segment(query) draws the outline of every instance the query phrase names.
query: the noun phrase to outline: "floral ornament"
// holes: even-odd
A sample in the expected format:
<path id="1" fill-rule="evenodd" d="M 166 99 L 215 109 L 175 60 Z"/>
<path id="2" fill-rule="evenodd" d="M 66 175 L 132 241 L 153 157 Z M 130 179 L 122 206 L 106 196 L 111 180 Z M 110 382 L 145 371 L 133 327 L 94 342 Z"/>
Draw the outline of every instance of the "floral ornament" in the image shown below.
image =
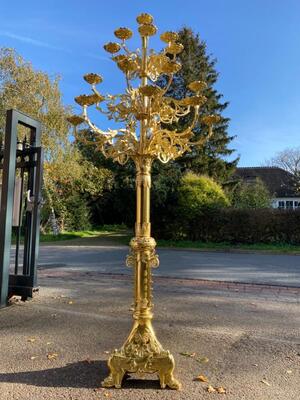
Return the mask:
<path id="1" fill-rule="evenodd" d="M 114 33 L 117 38 L 122 40 L 126 40 L 131 38 L 133 34 L 132 31 L 128 28 L 118 28 Z"/>
<path id="2" fill-rule="evenodd" d="M 76 103 L 80 105 L 83 111 L 81 116 L 73 116 L 67 120 L 75 126 L 85 123 L 95 134 L 93 141 L 104 154 L 123 164 L 130 158 L 134 159 L 137 155 L 158 158 L 163 162 L 179 157 L 186 151 L 190 151 L 192 146 L 200 144 L 212 134 L 212 126 L 220 121 L 220 117 L 209 115 L 202 118 L 200 122 L 208 126 L 208 133 L 196 142 L 193 141 L 193 130 L 199 120 L 199 109 L 206 103 L 207 99 L 202 93 L 208 87 L 204 81 L 193 81 L 187 87 L 194 95 L 179 99 L 170 98 L 166 94 L 173 78 L 181 69 L 181 64 L 177 61 L 177 57 L 184 49 L 176 32 L 168 31 L 161 34 L 159 38 L 167 44 L 165 50 L 159 54 L 148 50 L 148 40 L 144 39 L 154 35 L 157 31 L 150 14 L 143 13 L 137 17 L 138 31 L 142 39 L 142 50 L 131 51 L 124 42 L 132 37 L 132 31 L 127 28 L 119 28 L 113 33 L 121 42 L 109 42 L 104 45 L 104 49 L 111 54 L 111 58 L 125 75 L 127 88 L 125 93 L 117 95 L 103 95 L 97 90 L 96 85 L 102 82 L 102 76 L 92 73 L 84 75 L 85 81 L 91 85 L 92 94 L 83 94 L 75 98 Z M 88 108 L 94 106 L 109 119 L 127 124 L 123 129 L 103 131 L 92 123 L 88 115 Z M 191 113 L 192 119 L 190 126 L 181 131 L 173 130 L 174 126 L 167 127 L 179 121 Z M 154 84 L 160 76 L 165 76 L 166 86 L 162 88 Z M 134 87 L 137 79 L 141 79 L 141 83 L 138 87 Z M 141 133 L 137 134 L 136 129 L 140 125 Z"/>
<path id="3" fill-rule="evenodd" d="M 179 40 L 179 36 L 177 32 L 168 31 L 166 32 L 161 34 L 160 37 L 161 40 L 167 43 L 171 43 L 175 42 Z"/>
<path id="4" fill-rule="evenodd" d="M 90 73 L 83 76 L 84 80 L 90 84 L 98 84 L 102 82 L 103 80 L 101 76 L 97 74 L 93 73 Z"/>
<path id="5" fill-rule="evenodd" d="M 108 43 L 103 46 L 106 51 L 113 54 L 114 53 L 116 53 L 120 51 L 121 50 L 121 46 L 117 43 L 113 42 L 110 42 Z"/>

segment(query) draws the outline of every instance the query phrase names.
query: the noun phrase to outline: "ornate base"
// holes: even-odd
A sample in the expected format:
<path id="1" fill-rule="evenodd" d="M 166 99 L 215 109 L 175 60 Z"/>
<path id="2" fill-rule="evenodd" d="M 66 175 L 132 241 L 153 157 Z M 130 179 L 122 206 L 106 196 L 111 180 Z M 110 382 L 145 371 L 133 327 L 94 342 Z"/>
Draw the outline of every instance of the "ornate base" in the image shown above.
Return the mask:
<path id="1" fill-rule="evenodd" d="M 180 389 L 181 385 L 173 376 L 175 365 L 174 359 L 170 352 L 164 350 L 158 341 L 153 330 L 150 318 L 142 322 L 140 318 L 139 321 L 135 321 L 133 328 L 126 342 L 120 350 L 115 350 L 108 360 L 108 366 L 110 370 L 110 374 L 102 383 L 102 387 L 112 387 L 121 388 L 123 378 L 126 373 L 157 373 L 160 381 L 161 388 L 166 388 L 167 386 L 172 389 Z"/>

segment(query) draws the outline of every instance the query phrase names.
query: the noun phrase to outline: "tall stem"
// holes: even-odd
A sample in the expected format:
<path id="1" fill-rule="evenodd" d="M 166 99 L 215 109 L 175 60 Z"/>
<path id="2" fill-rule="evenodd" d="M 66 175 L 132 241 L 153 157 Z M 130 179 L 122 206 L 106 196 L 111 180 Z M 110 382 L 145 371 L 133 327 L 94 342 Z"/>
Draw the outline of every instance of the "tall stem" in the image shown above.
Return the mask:
<path id="1" fill-rule="evenodd" d="M 142 57 L 141 86 L 146 86 L 148 81 L 147 76 L 147 64 L 148 60 L 147 58 L 148 38 L 146 37 L 142 37 Z M 145 143 L 146 139 L 147 124 L 147 120 L 143 119 L 141 122 L 140 143 L 140 150 L 143 151 L 143 147 Z M 147 114 L 148 103 L 148 99 L 147 97 L 143 95 L 143 112 Z"/>
<path id="2" fill-rule="evenodd" d="M 150 158 L 142 156 L 136 159 L 136 214 L 135 237 L 130 244 L 135 255 L 135 308 L 134 317 L 137 318 L 141 316 L 151 318 L 152 316 L 149 310 L 152 308 L 151 293 L 151 266 L 149 262 L 155 247 L 155 242 L 151 237 L 150 210 L 151 169 L 152 159 Z"/>
<path id="3" fill-rule="evenodd" d="M 132 250 L 135 254 L 135 307 L 134 318 L 152 318 L 151 309 L 152 305 L 151 300 L 151 267 L 149 261 L 149 252 L 154 253 L 155 241 L 153 243 L 149 240 L 151 236 L 150 215 L 150 200 L 151 178 L 151 169 L 152 159 L 143 155 L 147 137 L 147 117 L 141 121 L 140 142 L 140 155 L 135 159 L 136 167 L 136 215 L 135 238 L 131 243 Z M 142 37 L 142 51 L 141 86 L 147 85 L 147 57 L 148 37 Z M 143 95 L 143 112 L 148 115 L 148 97 Z M 148 246 L 144 246 L 148 240 Z"/>
<path id="4" fill-rule="evenodd" d="M 179 389 L 181 385 L 173 376 L 175 364 L 172 356 L 169 351 L 165 351 L 157 339 L 152 326 L 152 268 L 159 266 L 158 257 L 155 253 L 156 242 L 151 236 L 150 211 L 151 167 L 153 159 L 147 151 L 147 136 L 148 122 L 151 115 L 149 108 L 149 98 L 143 94 L 142 103 L 142 111 L 143 117 L 140 123 L 140 132 L 139 149 L 133 157 L 136 167 L 136 213 L 135 236 L 130 243 L 130 253 L 125 264 L 134 268 L 134 311 L 133 315 L 134 321 L 131 332 L 120 350 L 115 350 L 107 362 L 110 369 L 110 374 L 103 382 L 104 387 L 121 387 L 122 382 L 125 372 L 137 372 L 158 373 L 161 387 L 164 388 L 168 386 L 174 389 Z M 142 48 L 141 87 L 147 85 L 147 66 L 148 62 L 147 55 L 148 37 L 142 37 Z"/>

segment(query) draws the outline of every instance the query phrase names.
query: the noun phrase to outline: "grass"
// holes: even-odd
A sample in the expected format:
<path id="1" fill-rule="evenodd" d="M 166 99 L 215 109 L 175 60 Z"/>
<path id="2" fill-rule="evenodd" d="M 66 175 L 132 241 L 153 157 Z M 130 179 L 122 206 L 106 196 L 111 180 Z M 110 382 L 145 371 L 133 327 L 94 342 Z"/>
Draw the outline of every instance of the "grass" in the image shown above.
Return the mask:
<path id="1" fill-rule="evenodd" d="M 158 247 L 186 249 L 213 250 L 222 251 L 244 251 L 269 252 L 281 254 L 290 253 L 300 253 L 300 245 L 295 245 L 282 243 L 274 244 L 256 243 L 258 244 L 233 244 L 224 242 L 220 243 L 205 242 L 182 240 L 178 241 L 170 240 L 157 240 Z M 71 239 L 90 238 L 99 238 L 99 239 L 107 237 L 112 238 L 116 243 L 121 244 L 128 245 L 131 237 L 133 236 L 132 232 L 124 225 L 104 225 L 91 230 L 68 232 L 63 232 L 55 236 L 52 234 L 41 234 L 40 239 L 41 242 L 49 242 L 66 241 Z"/>
<path id="2" fill-rule="evenodd" d="M 233 244 L 224 242 L 222 243 L 200 242 L 196 241 L 188 241 L 184 240 L 180 241 L 164 240 L 158 240 L 158 246 L 162 247 L 181 248 L 187 248 L 209 250 L 220 250 L 229 251 L 233 250 L 266 251 L 281 253 L 300 253 L 300 246 L 282 243 L 270 244 L 263 243 L 249 244 Z"/>
<path id="3" fill-rule="evenodd" d="M 91 230 L 63 232 L 57 235 L 49 234 L 41 234 L 40 239 L 41 242 L 52 242 L 68 240 L 72 239 L 87 238 L 92 238 L 101 237 L 119 234 L 123 236 L 127 234 L 128 228 L 122 225 L 104 225 Z"/>
<path id="4" fill-rule="evenodd" d="M 40 242 L 51 242 L 66 241 L 72 239 L 106 237 L 104 236 L 116 235 L 116 236 L 120 235 L 120 240 L 124 240 L 124 238 L 128 233 L 128 228 L 122 225 L 105 225 L 98 227 L 91 230 L 75 231 L 66 231 L 62 232 L 57 235 L 53 235 L 52 233 L 40 234 Z M 16 239 L 14 233 L 12 237 L 12 242 L 15 243 Z M 23 237 L 21 237 L 21 242 L 23 242 Z"/>

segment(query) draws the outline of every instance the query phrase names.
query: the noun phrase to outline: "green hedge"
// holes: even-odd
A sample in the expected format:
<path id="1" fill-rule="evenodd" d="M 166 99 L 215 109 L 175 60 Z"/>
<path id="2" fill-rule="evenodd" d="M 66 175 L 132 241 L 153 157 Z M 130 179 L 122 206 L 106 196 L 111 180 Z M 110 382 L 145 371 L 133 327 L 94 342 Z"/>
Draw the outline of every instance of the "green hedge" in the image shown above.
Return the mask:
<path id="1" fill-rule="evenodd" d="M 157 229 L 153 226 L 154 233 L 157 238 L 178 240 L 183 239 L 188 240 L 208 242 L 226 242 L 234 244 L 241 243 L 251 244 L 256 243 L 277 243 L 300 244 L 300 210 L 290 211 L 284 210 L 262 209 L 238 209 L 228 208 L 226 209 L 213 209 L 203 211 L 201 216 L 191 223 L 186 221 L 179 215 L 174 218 L 173 222 Z"/>

